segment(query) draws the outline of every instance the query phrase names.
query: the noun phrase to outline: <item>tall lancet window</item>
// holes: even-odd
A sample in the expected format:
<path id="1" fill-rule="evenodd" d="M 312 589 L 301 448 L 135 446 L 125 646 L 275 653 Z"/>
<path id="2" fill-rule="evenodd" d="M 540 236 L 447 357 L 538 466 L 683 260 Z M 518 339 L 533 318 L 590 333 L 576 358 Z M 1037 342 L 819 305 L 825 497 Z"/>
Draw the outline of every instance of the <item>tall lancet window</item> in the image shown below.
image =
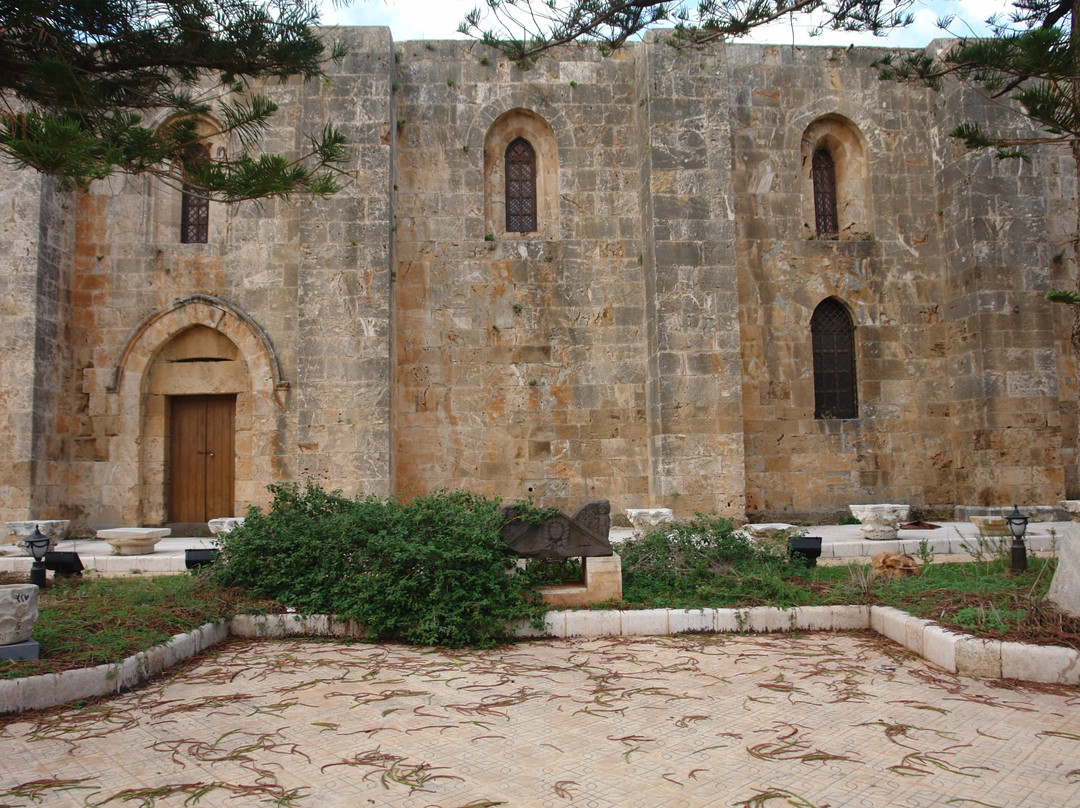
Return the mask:
<path id="1" fill-rule="evenodd" d="M 535 151 L 529 142 L 523 138 L 517 138 L 508 145 L 505 155 L 506 199 L 506 231 L 521 233 L 537 231 L 536 158 Z"/>
<path id="2" fill-rule="evenodd" d="M 827 148 L 818 148 L 812 157 L 812 172 L 816 228 L 817 236 L 824 239 L 835 239 L 838 235 L 838 225 L 835 165 L 832 156 Z"/>
<path id="3" fill-rule="evenodd" d="M 834 298 L 828 298 L 820 303 L 812 315 L 811 324 L 815 401 L 815 419 L 846 419 L 858 417 L 854 331 L 853 322 L 844 305 Z"/>
<path id="4" fill-rule="evenodd" d="M 182 191 L 181 220 L 181 243 L 207 243 L 209 226 L 209 200 L 205 194 L 188 183 L 184 183 Z M 209 159 L 209 148 L 202 145 L 199 149 L 199 155 L 196 159 L 205 161 Z"/>

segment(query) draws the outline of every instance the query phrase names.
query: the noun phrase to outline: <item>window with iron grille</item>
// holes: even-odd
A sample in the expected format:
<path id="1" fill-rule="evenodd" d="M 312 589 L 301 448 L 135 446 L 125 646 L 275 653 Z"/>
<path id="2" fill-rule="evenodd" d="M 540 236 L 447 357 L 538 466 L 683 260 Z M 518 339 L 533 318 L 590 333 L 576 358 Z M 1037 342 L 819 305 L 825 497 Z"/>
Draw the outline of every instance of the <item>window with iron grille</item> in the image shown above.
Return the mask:
<path id="1" fill-rule="evenodd" d="M 812 159 L 812 169 L 816 230 L 819 238 L 835 239 L 838 234 L 835 163 L 828 149 L 823 147 L 816 150 Z"/>
<path id="2" fill-rule="evenodd" d="M 845 307 L 837 300 L 830 298 L 818 305 L 811 320 L 815 399 L 815 419 L 858 418 L 854 332 L 854 325 Z"/>
<path id="3" fill-rule="evenodd" d="M 505 155 L 506 198 L 506 231 L 520 233 L 537 231 L 536 170 L 536 157 L 534 149 L 528 141 L 523 138 L 517 138 L 508 145 Z"/>
<path id="4" fill-rule="evenodd" d="M 182 189 L 181 222 L 181 243 L 208 243 L 209 207 L 209 200 L 202 192 L 185 182 Z M 200 154 L 195 159 L 204 161 L 209 159 L 209 148 L 204 146 L 200 150 Z"/>

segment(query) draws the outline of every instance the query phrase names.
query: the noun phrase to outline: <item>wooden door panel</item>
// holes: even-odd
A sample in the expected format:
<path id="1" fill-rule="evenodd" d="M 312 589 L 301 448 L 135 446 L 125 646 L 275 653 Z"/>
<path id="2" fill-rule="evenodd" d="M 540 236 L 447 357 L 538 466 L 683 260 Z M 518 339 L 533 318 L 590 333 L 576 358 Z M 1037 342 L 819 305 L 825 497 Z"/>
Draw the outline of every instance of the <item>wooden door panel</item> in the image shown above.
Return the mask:
<path id="1" fill-rule="evenodd" d="M 198 452 L 205 443 L 205 403 L 197 396 L 179 396 L 171 398 L 170 468 L 171 496 L 170 518 L 174 521 L 202 521 L 202 514 L 205 510 L 205 486 L 203 482 L 202 457 Z"/>
<path id="2" fill-rule="evenodd" d="M 203 521 L 218 517 L 234 515 L 234 439 L 235 396 L 208 396 L 206 411 L 205 470 L 205 515 Z"/>
<path id="3" fill-rule="evenodd" d="M 176 522 L 204 522 L 211 518 L 234 515 L 234 463 L 235 395 L 218 396 L 170 396 L 170 520 Z"/>

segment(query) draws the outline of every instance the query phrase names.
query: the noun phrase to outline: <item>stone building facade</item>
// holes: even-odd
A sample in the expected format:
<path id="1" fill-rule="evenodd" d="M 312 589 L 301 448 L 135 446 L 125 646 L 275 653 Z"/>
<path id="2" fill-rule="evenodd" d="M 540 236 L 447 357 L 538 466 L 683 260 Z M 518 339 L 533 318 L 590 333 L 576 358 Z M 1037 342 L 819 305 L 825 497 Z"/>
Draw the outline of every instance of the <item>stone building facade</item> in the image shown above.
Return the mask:
<path id="1" fill-rule="evenodd" d="M 523 72 L 480 45 L 457 42 L 393 42 L 388 29 L 337 29 L 351 50 L 326 81 L 266 86 L 281 108 L 265 141 L 268 149 L 291 154 L 328 119 L 341 127 L 353 147 L 348 186 L 332 198 L 208 206 L 203 243 L 183 243 L 183 191 L 149 178 L 114 178 L 83 193 L 63 193 L 33 172 L 4 170 L 0 182 L 0 368 L 0 510 L 4 519 L 64 517 L 92 526 L 155 524 L 235 514 L 268 500 L 267 483 L 310 477 L 347 493 L 411 494 L 453 486 L 567 508 L 597 497 L 625 507 L 672 507 L 682 516 L 701 510 L 755 519 L 827 517 L 857 502 L 900 501 L 935 511 L 958 505 L 1046 504 L 1078 495 L 1076 371 L 1065 313 L 1044 300 L 1047 289 L 1071 284 L 1060 256 L 1075 212 L 1076 186 L 1065 154 L 1038 151 L 1028 163 L 967 152 L 946 134 L 962 117 L 1016 123 L 958 86 L 939 93 L 879 81 L 870 65 L 880 51 L 733 45 L 682 53 L 660 42 L 633 45 L 606 59 L 587 46 L 565 48 Z"/>

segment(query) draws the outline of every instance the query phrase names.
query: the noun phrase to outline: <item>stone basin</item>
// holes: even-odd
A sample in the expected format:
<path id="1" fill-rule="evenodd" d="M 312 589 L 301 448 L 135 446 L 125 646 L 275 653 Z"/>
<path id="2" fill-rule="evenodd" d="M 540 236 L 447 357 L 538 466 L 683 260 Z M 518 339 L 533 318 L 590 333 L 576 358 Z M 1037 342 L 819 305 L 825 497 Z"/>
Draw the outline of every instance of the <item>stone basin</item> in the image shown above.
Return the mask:
<path id="1" fill-rule="evenodd" d="M 757 523 L 745 525 L 744 530 L 751 536 L 755 538 L 770 538 L 779 534 L 795 530 L 795 525 L 784 523 Z"/>
<path id="2" fill-rule="evenodd" d="M 852 515 L 860 521 L 862 533 L 866 539 L 877 541 L 897 539 L 899 523 L 908 520 L 910 509 L 909 505 L 897 504 L 864 504 L 848 506 Z"/>
<path id="3" fill-rule="evenodd" d="M 58 541 L 66 535 L 70 524 L 70 520 L 26 520 L 6 522 L 7 527 L 11 530 L 13 536 L 8 538 L 5 543 L 19 545 L 25 555 L 31 555 L 24 545 L 23 540 L 33 535 L 36 527 L 44 536 L 50 538 L 49 551 L 54 550 Z"/>
<path id="4" fill-rule="evenodd" d="M 631 525 L 637 534 L 648 528 L 660 524 L 674 521 L 673 509 L 665 508 L 628 508 L 626 513 Z"/>
<path id="5" fill-rule="evenodd" d="M 97 538 L 108 542 L 112 546 L 114 555 L 141 555 L 154 553 L 156 545 L 161 539 L 171 535 L 171 529 L 161 528 L 126 527 L 107 529 L 97 531 Z"/>
<path id="6" fill-rule="evenodd" d="M 1011 533 L 1009 529 L 1006 520 L 1003 516 L 970 516 L 970 521 L 977 527 L 980 537 L 1010 537 Z"/>
<path id="7" fill-rule="evenodd" d="M 1058 503 L 1069 514 L 1073 521 L 1080 521 L 1080 500 L 1065 500 Z"/>
<path id="8" fill-rule="evenodd" d="M 24 642 L 30 639 L 33 627 L 38 615 L 38 587 L 31 584 L 15 584 L 11 585 L 0 585 L 0 646 Z"/>
<path id="9" fill-rule="evenodd" d="M 230 532 L 240 526 L 244 523 L 244 517 L 223 517 L 209 520 L 208 526 L 212 534 L 216 536 L 222 535 Z"/>

